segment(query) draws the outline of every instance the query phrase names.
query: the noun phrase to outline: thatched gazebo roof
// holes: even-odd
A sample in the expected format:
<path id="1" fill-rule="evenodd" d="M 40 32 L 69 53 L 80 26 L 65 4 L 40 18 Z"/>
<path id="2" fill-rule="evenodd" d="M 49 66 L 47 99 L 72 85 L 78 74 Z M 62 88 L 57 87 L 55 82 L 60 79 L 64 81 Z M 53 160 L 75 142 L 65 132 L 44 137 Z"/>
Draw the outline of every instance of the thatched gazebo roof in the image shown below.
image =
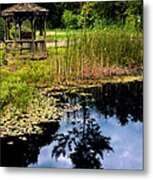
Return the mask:
<path id="1" fill-rule="evenodd" d="M 48 12 L 48 10 L 37 5 L 33 3 L 20 3 L 18 4 L 17 4 L 6 9 L 2 11 L 2 16 L 11 16 L 17 13 L 35 13 L 36 15 L 41 14 L 47 14 Z"/>

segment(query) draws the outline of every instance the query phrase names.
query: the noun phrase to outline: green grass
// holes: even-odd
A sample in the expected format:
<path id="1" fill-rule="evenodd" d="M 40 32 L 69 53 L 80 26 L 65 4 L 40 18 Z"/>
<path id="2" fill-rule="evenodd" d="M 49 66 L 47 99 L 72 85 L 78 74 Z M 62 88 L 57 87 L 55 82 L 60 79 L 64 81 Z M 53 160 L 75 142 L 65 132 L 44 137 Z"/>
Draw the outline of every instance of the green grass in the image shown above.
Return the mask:
<path id="1" fill-rule="evenodd" d="M 0 109 L 1 109 L 5 106 L 11 103 L 18 108 L 24 108 L 28 105 L 28 101 L 30 100 L 32 96 L 32 92 L 30 87 L 23 81 L 22 81 L 20 77 L 12 74 L 13 73 L 6 73 L 8 74 L 3 74 L 1 78 L 1 88 L 0 105 Z"/>
<path id="2" fill-rule="evenodd" d="M 61 41 L 66 40 L 67 40 L 67 37 L 71 35 L 71 37 L 74 33 L 75 35 L 77 34 L 78 36 L 84 31 L 81 29 L 76 30 L 70 29 L 71 30 L 67 29 L 55 29 L 51 30 L 47 30 L 46 35 L 46 39 L 49 40 L 60 40 L 58 41 L 63 40 Z M 44 39 L 42 38 L 44 37 L 39 35 L 39 31 L 37 31 L 36 34 L 37 39 Z M 87 33 L 91 32 L 91 30 L 89 29 L 87 29 Z"/>

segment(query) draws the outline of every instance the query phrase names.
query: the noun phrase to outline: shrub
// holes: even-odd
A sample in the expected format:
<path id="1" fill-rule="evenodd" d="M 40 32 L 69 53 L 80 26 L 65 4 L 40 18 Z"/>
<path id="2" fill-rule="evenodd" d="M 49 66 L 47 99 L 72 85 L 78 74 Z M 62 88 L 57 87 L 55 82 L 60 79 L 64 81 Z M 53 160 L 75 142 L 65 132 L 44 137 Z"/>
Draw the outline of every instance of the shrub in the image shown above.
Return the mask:
<path id="1" fill-rule="evenodd" d="M 27 61 L 20 70 L 16 72 L 17 76 L 19 76 L 20 77 L 22 82 L 26 82 L 27 84 L 36 86 L 40 86 L 44 84 L 49 82 L 51 78 L 50 75 L 50 63 L 49 65 L 48 61 Z"/>

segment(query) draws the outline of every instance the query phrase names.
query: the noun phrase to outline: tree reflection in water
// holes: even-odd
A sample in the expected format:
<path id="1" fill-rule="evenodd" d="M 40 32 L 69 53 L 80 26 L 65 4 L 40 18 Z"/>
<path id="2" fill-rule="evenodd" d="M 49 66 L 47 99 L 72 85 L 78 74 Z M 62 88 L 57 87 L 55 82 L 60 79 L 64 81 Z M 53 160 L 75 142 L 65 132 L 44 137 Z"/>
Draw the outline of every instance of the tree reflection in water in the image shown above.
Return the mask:
<path id="1" fill-rule="evenodd" d="M 105 84 L 100 87 L 95 87 L 84 89 L 79 89 L 77 93 L 71 94 L 67 94 L 67 98 L 71 105 L 72 104 L 79 103 L 83 101 L 82 97 L 80 94 L 81 92 L 86 93 L 92 95 L 87 97 L 87 105 L 91 108 L 89 109 L 94 110 L 96 107 L 96 111 L 100 114 L 103 115 L 105 119 L 115 116 L 118 121 L 119 124 L 123 126 L 127 125 L 129 121 L 136 122 L 143 122 L 143 83 L 141 82 L 130 82 L 132 83 L 128 83 L 122 84 L 124 83 L 110 84 L 112 83 Z"/>
<path id="2" fill-rule="evenodd" d="M 118 84 L 107 84 L 100 87 L 102 88 L 91 88 L 86 90 L 87 93 L 91 93 L 92 94 L 92 98 L 95 100 L 93 106 L 96 106 L 97 109 L 106 119 L 110 117 L 116 116 L 118 120 L 119 124 L 123 126 L 127 124 L 129 121 L 136 122 L 138 121 L 143 122 L 143 83 L 141 82 L 130 82 L 132 83 Z M 91 107 L 92 102 L 89 102 Z"/>
<path id="3" fill-rule="evenodd" d="M 110 137 L 106 137 L 101 134 L 100 126 L 97 123 L 95 119 L 90 119 L 89 116 L 89 112 L 87 111 L 86 100 L 85 98 L 83 102 L 82 100 L 83 116 L 83 121 L 79 120 L 80 121 L 72 121 L 72 129 L 70 130 L 65 134 L 64 133 L 56 135 L 55 140 L 57 144 L 53 149 L 52 153 L 52 157 L 55 157 L 57 160 L 60 156 L 61 155 L 70 157 L 71 160 L 74 166 L 74 168 L 102 168 L 101 160 L 103 159 L 103 152 L 106 151 L 113 151 L 112 147 L 110 145 Z"/>

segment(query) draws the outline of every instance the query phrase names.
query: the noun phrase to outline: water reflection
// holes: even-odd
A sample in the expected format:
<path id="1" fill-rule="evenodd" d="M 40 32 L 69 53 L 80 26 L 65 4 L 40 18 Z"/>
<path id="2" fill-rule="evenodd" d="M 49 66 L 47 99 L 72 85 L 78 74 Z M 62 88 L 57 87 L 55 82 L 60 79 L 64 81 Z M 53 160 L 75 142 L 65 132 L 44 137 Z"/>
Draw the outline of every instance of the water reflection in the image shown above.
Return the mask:
<path id="1" fill-rule="evenodd" d="M 87 97 L 88 99 L 88 103 L 87 105 L 92 109 L 96 108 L 96 111 L 100 111 L 98 112 L 106 118 L 106 119 L 110 117 L 116 116 L 119 122 L 122 126 L 126 125 L 129 121 L 137 122 L 138 121 L 142 122 L 143 120 L 143 83 L 141 82 L 130 82 L 132 83 L 121 84 L 123 83 L 117 84 L 107 84 L 100 87 L 96 87 L 87 89 L 82 91 L 87 93 L 91 93 L 92 96 Z M 83 101 L 82 97 L 78 98 L 75 94 L 70 96 L 70 99 L 71 103 L 75 103 L 79 101 Z"/>
<path id="2" fill-rule="evenodd" d="M 58 99 L 60 99 L 59 106 L 61 105 L 61 101 L 67 104 L 74 105 L 78 104 L 82 107 L 78 111 L 68 112 L 63 116 L 60 122 L 53 123 L 52 125 L 47 124 L 44 129 L 44 133 L 40 136 L 27 136 L 27 141 L 22 141 L 15 138 L 16 137 L 10 138 L 10 137 L 1 140 L 1 165 L 4 166 L 27 167 L 43 167 L 66 168 L 94 168 L 117 169 L 142 169 L 143 163 L 143 122 L 143 86 L 142 82 L 132 82 L 134 83 L 120 84 L 106 84 L 101 87 L 97 87 L 79 90 L 73 93 L 67 93 L 63 92 L 63 96 L 59 95 Z M 11 141 L 15 142 L 12 146 L 7 144 Z M 84 96 L 87 92 L 90 96 Z"/>
<path id="3" fill-rule="evenodd" d="M 107 150 L 108 151 L 113 151 L 112 147 L 110 145 L 110 137 L 103 136 L 100 127 L 97 123 L 95 119 L 90 119 L 89 117 L 89 113 L 87 109 L 86 103 L 86 99 L 84 98 L 81 105 L 82 105 L 83 113 L 83 120 L 73 121 L 71 123 L 73 127 L 65 134 L 66 133 L 57 134 L 54 141 L 58 142 L 57 143 L 57 144 L 53 149 L 52 153 L 52 157 L 55 157 L 57 160 L 60 156 L 61 155 L 70 157 L 71 160 L 74 166 L 74 168 L 102 168 L 101 159 L 103 159 L 103 152 Z"/>
<path id="4" fill-rule="evenodd" d="M 103 160 L 106 166 L 111 167 L 115 169 L 119 168 L 124 169 L 133 167 L 133 169 L 137 169 L 142 168 L 142 126 L 139 124 L 130 124 L 143 121 L 143 103 L 142 86 L 142 82 L 133 82 L 135 83 L 119 84 L 107 84 L 101 87 L 97 87 L 91 88 L 73 93 L 66 94 L 64 101 L 74 105 L 79 103 L 82 108 L 79 112 L 75 111 L 71 113 L 67 113 L 63 120 L 68 124 L 72 123 L 72 128 L 63 133 L 58 133 L 55 139 L 56 143 L 52 151 L 52 157 L 56 157 L 57 161 L 61 155 L 70 158 L 74 168 L 102 168 Z M 113 156 L 116 158 L 109 158 L 114 160 L 114 166 L 107 157 L 108 164 L 104 159 L 106 157 L 103 155 L 105 151 L 108 151 L 107 155 L 111 153 L 108 152 L 114 150 L 117 151 L 117 155 Z M 90 96 L 81 96 L 82 92 L 90 94 Z M 128 127 L 124 130 L 120 128 L 126 125 Z M 134 151 L 133 147 L 137 146 L 138 150 Z M 103 130 L 107 129 L 104 134 L 107 136 L 102 135 Z M 111 137 L 115 137 L 110 145 Z M 118 143 L 114 143 L 114 139 L 118 139 Z M 126 148 L 126 143 L 131 149 Z M 116 163 L 118 158 L 119 160 L 118 166 Z M 103 120 L 108 120 L 107 124 Z M 128 164 L 132 160 L 132 165 Z M 133 141 L 129 141 L 132 137 Z M 125 161 L 126 157 L 127 155 L 127 161 Z M 116 121 L 118 121 L 118 127 Z"/>
<path id="5" fill-rule="evenodd" d="M 129 121 L 130 120 L 135 122 L 139 121 L 142 122 L 143 120 L 143 90 L 142 92 L 143 87 L 141 86 L 143 86 L 142 82 L 138 82 L 136 83 L 116 84 L 110 85 L 112 84 L 107 84 L 107 86 L 103 86 L 101 91 L 103 95 L 94 94 L 99 92 L 95 91 L 93 92 L 96 99 L 96 106 L 101 112 L 106 117 L 111 117 L 115 115 L 119 121 L 120 124 L 122 125 L 126 125 Z"/>

